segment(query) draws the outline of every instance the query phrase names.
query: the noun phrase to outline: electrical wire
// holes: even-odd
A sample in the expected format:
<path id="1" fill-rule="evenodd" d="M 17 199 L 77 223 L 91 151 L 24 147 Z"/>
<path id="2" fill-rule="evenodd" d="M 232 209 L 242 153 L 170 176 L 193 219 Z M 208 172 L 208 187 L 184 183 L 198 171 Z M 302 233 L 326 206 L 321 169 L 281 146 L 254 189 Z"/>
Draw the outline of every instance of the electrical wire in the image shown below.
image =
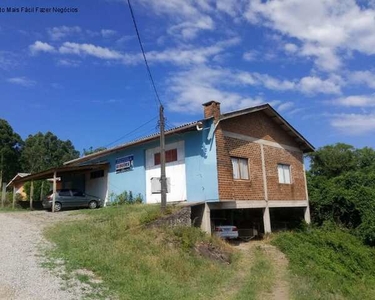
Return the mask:
<path id="1" fill-rule="evenodd" d="M 135 29 L 140 47 L 143 55 L 144 60 L 149 77 L 151 83 L 157 100 L 159 105 L 162 106 L 163 106 L 158 93 L 156 87 L 150 68 L 148 63 L 144 49 L 140 36 L 135 18 L 133 10 L 131 5 L 130 0 L 127 0 L 130 11 Z"/>
<path id="2" fill-rule="evenodd" d="M 121 140 L 140 129 L 141 128 L 150 123 L 159 117 L 157 116 L 154 117 L 145 123 L 136 128 L 129 132 L 112 142 L 104 146 L 106 148 L 111 145 L 112 145 L 117 142 Z"/>

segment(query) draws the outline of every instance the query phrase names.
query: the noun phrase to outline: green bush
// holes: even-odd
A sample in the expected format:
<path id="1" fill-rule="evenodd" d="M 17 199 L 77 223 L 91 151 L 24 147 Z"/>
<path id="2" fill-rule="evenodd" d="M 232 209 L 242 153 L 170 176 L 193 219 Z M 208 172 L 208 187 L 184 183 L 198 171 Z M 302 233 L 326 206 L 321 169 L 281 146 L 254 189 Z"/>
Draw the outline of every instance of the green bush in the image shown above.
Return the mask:
<path id="1" fill-rule="evenodd" d="M 139 204 L 143 203 L 143 197 L 140 193 L 134 197 L 132 191 L 125 191 L 120 194 L 116 195 L 115 193 L 111 193 L 110 195 L 111 203 L 110 205 L 115 205 L 134 204 Z"/>
<path id="2" fill-rule="evenodd" d="M 332 223 L 328 222 L 321 229 L 309 228 L 303 232 L 287 232 L 278 234 L 272 242 L 286 254 L 290 262 L 290 268 L 292 273 L 291 280 L 296 277 L 296 282 L 292 282 L 292 286 L 294 287 L 295 299 L 375 299 L 375 262 L 374 258 L 375 254 L 375 250 L 363 244 L 361 240 L 349 233 L 349 230 L 344 230 L 340 229 Z"/>

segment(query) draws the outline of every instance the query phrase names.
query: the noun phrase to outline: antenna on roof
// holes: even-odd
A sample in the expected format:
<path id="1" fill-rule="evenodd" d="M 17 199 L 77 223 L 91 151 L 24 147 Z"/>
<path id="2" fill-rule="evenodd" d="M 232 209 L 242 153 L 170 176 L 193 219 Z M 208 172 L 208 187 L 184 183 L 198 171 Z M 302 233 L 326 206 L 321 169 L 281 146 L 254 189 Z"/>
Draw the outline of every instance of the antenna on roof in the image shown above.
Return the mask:
<path id="1" fill-rule="evenodd" d="M 138 40 L 143 56 L 146 67 L 149 77 L 151 83 L 155 94 L 156 100 L 158 101 L 159 109 L 159 115 L 160 137 L 160 155 L 161 173 L 160 177 L 161 191 L 161 211 L 165 212 L 166 208 L 167 198 L 166 170 L 165 163 L 165 133 L 164 135 L 165 127 L 164 108 L 158 94 L 156 87 L 146 56 L 142 42 L 140 36 L 130 0 L 127 0 L 129 8 L 137 36 Z"/>

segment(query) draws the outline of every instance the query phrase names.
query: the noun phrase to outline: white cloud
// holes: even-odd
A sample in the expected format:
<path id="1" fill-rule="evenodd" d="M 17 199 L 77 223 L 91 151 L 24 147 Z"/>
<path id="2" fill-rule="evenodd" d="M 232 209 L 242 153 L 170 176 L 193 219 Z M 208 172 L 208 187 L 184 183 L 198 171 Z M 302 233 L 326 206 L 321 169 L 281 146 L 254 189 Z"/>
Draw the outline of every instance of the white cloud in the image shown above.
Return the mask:
<path id="1" fill-rule="evenodd" d="M 167 83 L 168 83 L 169 88 L 168 92 L 169 96 L 168 108 L 173 111 L 177 111 L 191 113 L 195 113 L 201 110 L 201 104 L 212 99 L 220 102 L 223 110 L 231 110 L 251 106 L 258 105 L 265 102 L 262 98 L 258 97 L 245 96 L 230 89 L 232 83 L 231 80 L 225 80 L 226 76 L 230 74 L 228 71 L 220 69 L 212 69 L 204 66 L 200 66 L 190 70 L 178 72 L 172 75 Z"/>
<path id="2" fill-rule="evenodd" d="M 14 78 L 9 78 L 6 80 L 10 83 L 26 87 L 31 87 L 36 85 L 36 81 L 31 80 L 25 77 L 12 77 Z"/>
<path id="3" fill-rule="evenodd" d="M 324 80 L 318 77 L 314 76 L 306 76 L 308 77 L 303 77 L 299 82 L 298 87 L 301 92 L 307 94 L 316 94 L 320 93 L 327 94 L 340 94 L 341 92 L 341 88 L 339 84 L 337 83 L 335 79 L 331 78 Z"/>
<path id="4" fill-rule="evenodd" d="M 69 27 L 67 26 L 61 26 L 59 27 L 48 28 L 47 30 L 47 34 L 48 33 L 51 39 L 56 41 L 66 37 L 74 35 L 79 34 L 82 32 L 81 28 L 78 26 Z"/>
<path id="5" fill-rule="evenodd" d="M 375 89 L 375 75 L 373 72 L 369 71 L 354 71 L 356 72 L 351 72 L 348 76 L 350 82 L 357 84 L 364 84 L 371 88 Z"/>
<path id="6" fill-rule="evenodd" d="M 82 62 L 78 60 L 66 59 L 60 59 L 57 61 L 57 65 L 61 66 L 70 67 L 78 67 L 81 63 Z"/>
<path id="7" fill-rule="evenodd" d="M 250 0 L 246 16 L 247 20 L 251 22 L 269 27 L 287 36 L 297 39 L 303 43 L 302 49 L 300 54 L 306 56 L 312 56 L 317 58 L 316 62 L 319 67 L 326 70 L 335 70 L 339 68 L 341 64 L 338 54 L 341 51 L 350 51 L 355 50 L 368 55 L 375 54 L 375 10 L 371 8 L 360 7 L 355 0 L 319 0 L 314 1 L 306 0 L 278 0 L 270 1 Z"/>
<path id="8" fill-rule="evenodd" d="M 255 50 L 251 50 L 246 52 L 243 54 L 243 59 L 247 61 L 252 61 L 256 60 L 259 54 L 259 52 Z"/>
<path id="9" fill-rule="evenodd" d="M 101 35 L 105 38 L 109 38 L 117 34 L 117 31 L 108 29 L 102 29 L 101 31 Z"/>
<path id="10" fill-rule="evenodd" d="M 8 70 L 15 67 L 19 65 L 19 59 L 13 52 L 5 51 L 0 51 L 0 69 L 4 70 Z"/>
<path id="11" fill-rule="evenodd" d="M 286 110 L 290 111 L 293 107 L 294 109 L 294 103 L 289 101 L 290 102 L 285 102 L 280 104 L 277 108 L 277 109 L 279 112 L 288 111 Z"/>
<path id="12" fill-rule="evenodd" d="M 35 43 L 29 46 L 29 49 L 32 55 L 34 55 L 40 52 L 44 52 L 49 53 L 55 52 L 55 48 L 47 43 L 42 42 L 40 41 L 36 41 Z"/>
<path id="13" fill-rule="evenodd" d="M 64 42 L 62 46 L 60 46 L 59 51 L 62 55 L 63 54 L 90 55 L 101 59 L 118 60 L 123 59 L 124 55 L 117 51 L 108 48 L 92 45 L 94 44 L 81 44 L 69 42 Z"/>
<path id="14" fill-rule="evenodd" d="M 158 51 L 151 51 L 147 53 L 147 57 L 149 61 L 162 62 L 169 62 L 178 65 L 203 64 L 207 62 L 212 57 L 218 54 L 223 52 L 227 48 L 236 45 L 240 42 L 240 38 L 234 38 L 226 40 L 220 41 L 210 46 L 202 47 L 175 48 L 171 48 L 160 52 Z"/>
<path id="15" fill-rule="evenodd" d="M 375 95 L 350 95 L 352 96 L 342 97 L 337 99 L 331 102 L 337 105 L 349 107 L 362 107 L 360 108 L 369 107 L 375 107 Z"/>
<path id="16" fill-rule="evenodd" d="M 209 17 L 205 16 L 206 17 L 202 17 L 198 20 L 194 21 L 188 21 L 177 24 L 172 26 L 168 29 L 168 33 L 172 35 L 176 35 L 178 36 L 180 35 L 183 39 L 187 40 L 192 39 L 196 37 L 199 31 L 204 30 L 211 30 L 215 28 L 213 20 Z"/>
<path id="17" fill-rule="evenodd" d="M 330 124 L 344 134 L 349 135 L 363 135 L 375 132 L 375 114 L 336 114 L 338 115 L 333 115 Z"/>
<path id="18" fill-rule="evenodd" d="M 288 43 L 284 45 L 284 49 L 287 53 L 291 53 L 291 54 L 295 53 L 299 50 L 298 46 L 292 43 Z"/>
<path id="19" fill-rule="evenodd" d="M 140 0 L 139 2 L 148 9 L 152 9 L 157 15 L 167 15 L 173 24 L 169 29 L 167 33 L 186 39 L 191 39 L 197 36 L 198 32 L 202 30 L 211 30 L 215 29 L 215 25 L 212 19 L 209 15 L 214 9 L 209 0 L 170 0 L 166 1 L 152 0 Z"/>
<path id="20" fill-rule="evenodd" d="M 219 41 L 212 45 L 199 47 L 189 46 L 182 46 L 175 48 L 168 48 L 162 51 L 151 51 L 146 53 L 147 59 L 151 62 L 172 63 L 170 64 L 179 65 L 204 64 L 219 54 L 225 55 L 225 50 L 229 47 L 231 47 L 240 43 L 240 39 L 236 37 L 230 39 Z M 134 64 L 142 62 L 142 57 L 140 53 L 125 53 L 105 47 L 98 46 L 93 44 L 68 42 L 64 42 L 58 49 L 58 53 L 65 55 L 92 56 L 101 59 L 111 61 L 117 61 L 126 64 Z M 29 47 L 36 53 L 37 51 L 54 52 L 54 48 L 46 43 L 38 41 Z M 67 65 L 66 61 L 61 61 L 62 64 Z"/>

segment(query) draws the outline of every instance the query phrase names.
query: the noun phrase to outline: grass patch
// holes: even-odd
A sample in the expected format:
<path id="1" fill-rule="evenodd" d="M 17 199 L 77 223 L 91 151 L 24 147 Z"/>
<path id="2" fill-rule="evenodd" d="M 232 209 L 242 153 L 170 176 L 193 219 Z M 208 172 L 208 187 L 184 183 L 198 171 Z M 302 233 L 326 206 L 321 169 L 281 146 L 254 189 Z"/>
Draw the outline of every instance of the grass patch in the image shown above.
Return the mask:
<path id="1" fill-rule="evenodd" d="M 122 299 L 208 299 L 216 296 L 220 288 L 228 279 L 233 277 L 239 264 L 235 263 L 228 265 L 199 256 L 191 250 L 196 242 L 208 242 L 214 244 L 218 247 L 227 247 L 222 241 L 209 237 L 196 228 L 151 228 L 142 225 L 160 217 L 160 206 L 140 205 L 127 205 L 97 210 L 83 210 L 79 213 L 88 214 L 86 219 L 64 224 L 60 223 L 46 230 L 46 236 L 57 245 L 56 249 L 50 254 L 65 259 L 67 270 L 87 269 L 92 271 L 103 280 L 105 285 Z"/>
<path id="2" fill-rule="evenodd" d="M 361 241 L 349 233 L 336 229 L 332 230 L 324 229 L 310 229 L 305 232 L 287 232 L 276 235 L 272 242 L 275 245 L 285 253 L 289 259 L 292 276 L 290 280 L 294 299 L 375 299 L 375 250 L 367 246 L 363 245 Z"/>

